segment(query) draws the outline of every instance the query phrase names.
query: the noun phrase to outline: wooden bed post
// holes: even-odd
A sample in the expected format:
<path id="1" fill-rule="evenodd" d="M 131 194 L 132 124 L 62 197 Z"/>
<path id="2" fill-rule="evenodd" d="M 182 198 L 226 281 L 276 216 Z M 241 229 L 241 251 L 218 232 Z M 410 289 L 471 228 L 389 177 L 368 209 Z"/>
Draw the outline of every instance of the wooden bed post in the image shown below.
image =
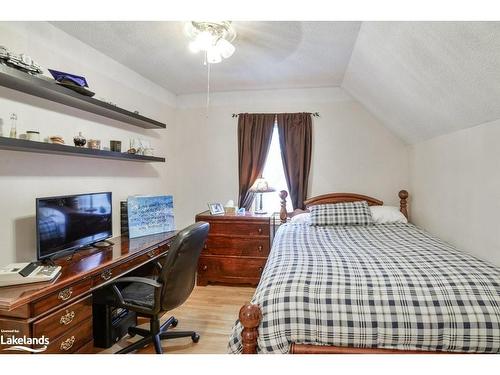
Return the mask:
<path id="1" fill-rule="evenodd" d="M 260 308 L 258 305 L 247 303 L 240 309 L 239 314 L 239 319 L 243 327 L 244 327 L 241 334 L 242 344 L 242 354 L 257 354 L 258 327 L 262 318 L 262 313 Z"/>
<path id="2" fill-rule="evenodd" d="M 401 214 L 402 212 L 407 219 L 409 219 L 408 218 L 407 199 L 409 195 L 409 193 L 405 190 L 401 190 L 398 195 L 399 195 L 400 201 L 400 208 Z"/>
<path id="3" fill-rule="evenodd" d="M 287 222 L 287 218 L 286 201 L 288 194 L 286 191 L 282 190 L 281 192 L 280 190 L 279 196 L 281 201 L 280 216 L 280 222 L 283 224 Z"/>

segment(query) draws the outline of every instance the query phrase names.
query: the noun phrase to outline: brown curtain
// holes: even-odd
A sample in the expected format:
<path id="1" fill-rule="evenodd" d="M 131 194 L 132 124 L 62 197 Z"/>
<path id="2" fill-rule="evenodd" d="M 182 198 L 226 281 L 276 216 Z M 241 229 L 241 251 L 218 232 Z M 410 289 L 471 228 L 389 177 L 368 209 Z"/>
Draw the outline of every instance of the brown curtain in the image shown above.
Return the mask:
<path id="1" fill-rule="evenodd" d="M 249 190 L 257 178 L 261 177 L 265 162 L 271 142 L 275 118 L 276 114 L 251 114 L 245 113 L 239 115 L 238 124 L 238 146 L 239 168 L 239 207 L 245 207 L 246 210 L 250 209 L 254 196 Z"/>
<path id="2" fill-rule="evenodd" d="M 303 203 L 307 196 L 307 188 L 311 161 L 312 139 L 312 121 L 310 113 L 286 113 L 277 115 L 277 122 L 281 152 L 284 170 L 289 192 L 294 209 L 303 209 Z"/>

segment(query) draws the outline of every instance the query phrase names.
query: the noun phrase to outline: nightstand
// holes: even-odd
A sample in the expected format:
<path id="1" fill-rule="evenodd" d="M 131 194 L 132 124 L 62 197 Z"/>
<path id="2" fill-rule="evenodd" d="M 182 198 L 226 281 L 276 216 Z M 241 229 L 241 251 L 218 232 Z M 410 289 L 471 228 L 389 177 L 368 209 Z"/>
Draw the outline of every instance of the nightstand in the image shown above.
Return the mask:
<path id="1" fill-rule="evenodd" d="M 196 215 L 196 221 L 204 221 L 210 223 L 210 231 L 198 264 L 197 285 L 205 286 L 209 283 L 240 284 L 246 284 L 257 285 L 268 257 L 271 245 L 271 234 L 273 230 L 271 223 L 272 214 L 259 214 L 247 213 L 243 215 L 230 214 L 218 215 L 211 215 L 209 211 Z"/>

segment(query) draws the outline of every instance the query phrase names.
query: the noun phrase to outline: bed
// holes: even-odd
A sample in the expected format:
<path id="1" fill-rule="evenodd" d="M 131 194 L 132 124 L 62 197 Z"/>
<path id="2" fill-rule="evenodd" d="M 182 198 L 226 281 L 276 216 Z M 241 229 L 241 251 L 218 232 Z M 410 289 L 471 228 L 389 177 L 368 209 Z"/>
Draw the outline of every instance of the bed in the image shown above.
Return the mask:
<path id="1" fill-rule="evenodd" d="M 286 211 L 286 192 L 282 192 L 282 224 L 276 234 L 271 252 L 252 301 L 241 308 L 239 318 L 233 329 L 228 347 L 231 353 L 434 353 L 500 353 L 500 270 L 492 265 L 456 249 L 410 223 L 358 226 L 313 227 L 305 223 L 287 223 L 287 217 L 299 214 L 300 210 L 288 215 Z M 365 201 L 371 206 L 383 205 L 383 201 L 356 194 L 333 193 L 313 198 L 305 202 L 306 209 L 318 204 L 344 202 Z M 407 217 L 407 192 L 399 192 L 401 212 Z"/>

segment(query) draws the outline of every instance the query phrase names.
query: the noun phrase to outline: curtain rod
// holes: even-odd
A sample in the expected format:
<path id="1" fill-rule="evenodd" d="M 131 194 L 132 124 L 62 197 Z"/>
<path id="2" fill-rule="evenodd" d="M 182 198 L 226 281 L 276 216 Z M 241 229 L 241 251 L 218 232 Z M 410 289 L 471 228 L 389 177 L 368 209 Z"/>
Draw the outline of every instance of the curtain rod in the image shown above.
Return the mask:
<path id="1" fill-rule="evenodd" d="M 309 113 L 314 117 L 320 117 L 320 116 L 319 112 L 312 112 L 314 113 Z M 232 116 L 234 118 L 239 116 L 240 114 L 233 113 Z"/>

